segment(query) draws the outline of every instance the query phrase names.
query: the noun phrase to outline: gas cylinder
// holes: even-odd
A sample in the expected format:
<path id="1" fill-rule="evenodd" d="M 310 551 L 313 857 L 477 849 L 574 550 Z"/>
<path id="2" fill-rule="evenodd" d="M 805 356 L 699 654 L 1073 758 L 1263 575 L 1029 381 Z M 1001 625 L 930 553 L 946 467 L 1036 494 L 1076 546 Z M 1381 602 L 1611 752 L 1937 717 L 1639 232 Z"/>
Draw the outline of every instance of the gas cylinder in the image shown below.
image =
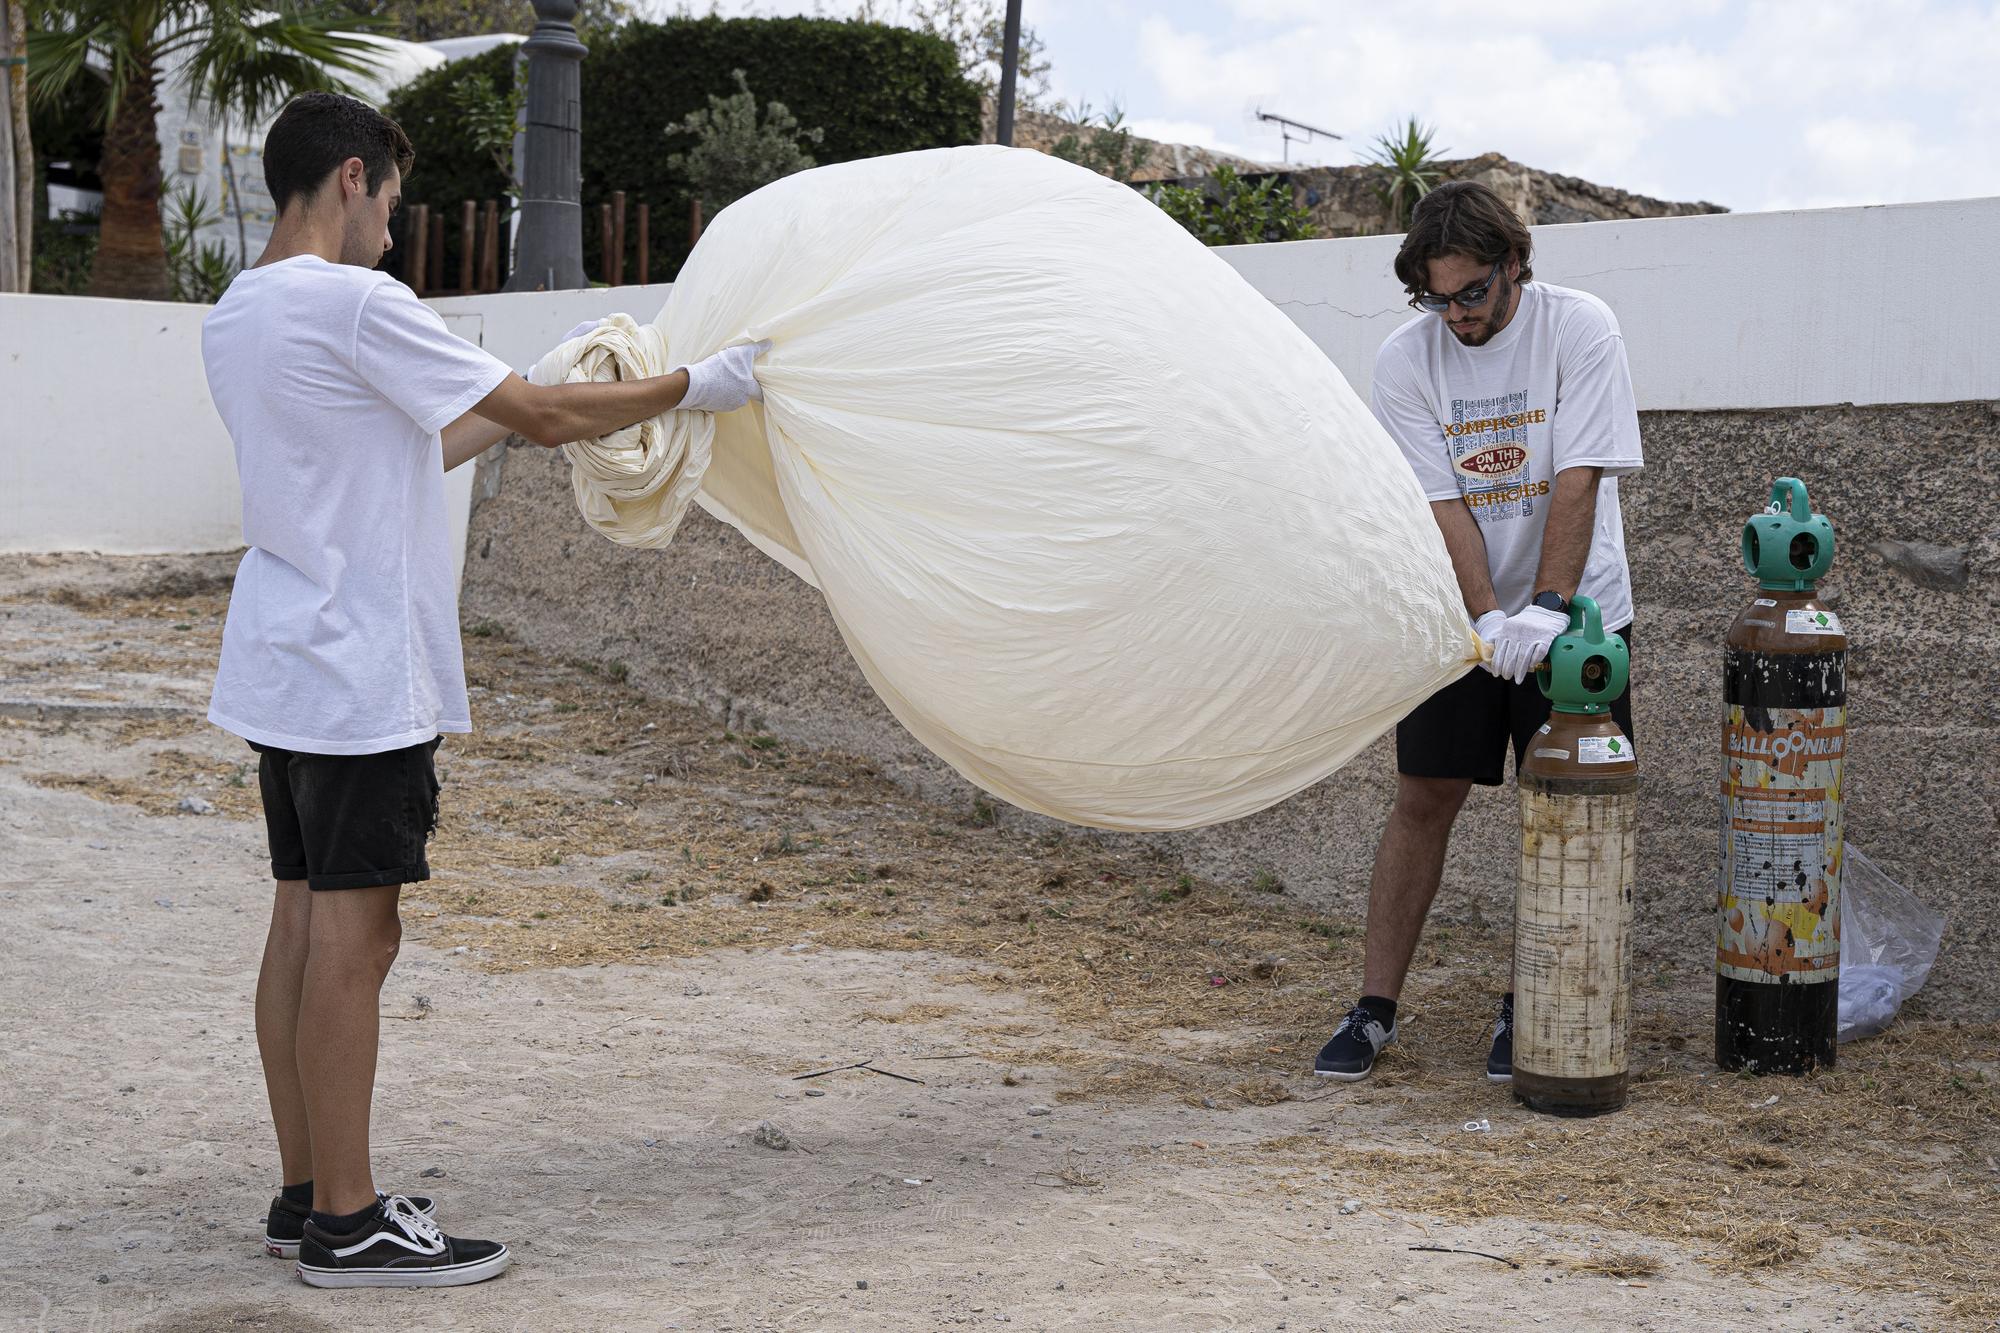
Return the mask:
<path id="1" fill-rule="evenodd" d="M 1720 868 L 1717 897 L 1716 1060 L 1723 1069 L 1797 1074 L 1835 1063 L 1839 957 L 1846 638 L 1839 617 L 1816 599 L 1816 583 L 1832 565 L 1835 534 L 1825 515 L 1812 513 L 1805 484 L 1796 478 L 1780 478 L 1773 487 L 1769 507 L 1745 524 L 1742 541 L 1743 565 L 1759 582 L 1758 595 L 1733 623 L 1726 642 Z"/>
<path id="2" fill-rule="evenodd" d="M 1552 706 L 1550 720 L 1537 732 L 1519 769 L 1522 845 L 1515 920 L 1513 1090 L 1533 1110 L 1562 1115 L 1591 1115 L 1618 1109 L 1626 1103 L 1630 944 L 1635 879 L 1638 771 L 1630 740 L 1611 716 L 1609 704 L 1623 693 L 1629 674 L 1629 650 L 1620 635 L 1606 633 L 1595 601 L 1581 595 L 1572 600 L 1570 629 L 1556 638 L 1536 678 Z"/>

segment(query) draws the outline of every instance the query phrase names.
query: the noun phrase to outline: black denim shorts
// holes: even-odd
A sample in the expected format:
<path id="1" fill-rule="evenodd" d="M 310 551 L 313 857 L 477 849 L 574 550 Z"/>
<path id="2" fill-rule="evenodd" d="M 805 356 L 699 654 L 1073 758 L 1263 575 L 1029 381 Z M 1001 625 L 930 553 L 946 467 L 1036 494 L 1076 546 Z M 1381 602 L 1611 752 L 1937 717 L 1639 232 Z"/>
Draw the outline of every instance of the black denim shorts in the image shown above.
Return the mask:
<path id="1" fill-rule="evenodd" d="M 413 883 L 430 878 L 425 846 L 437 822 L 439 789 L 434 760 L 439 738 L 401 749 L 365 755 L 320 755 L 250 744 L 260 754 L 259 781 L 265 813 L 273 877 L 279 880 L 305 880 L 311 890 L 333 890 Z"/>
<path id="2" fill-rule="evenodd" d="M 1398 772 L 1410 777 L 1469 780 L 1478 785 L 1503 785 L 1507 752 L 1511 743 L 1517 769 L 1533 736 L 1550 717 L 1552 704 L 1541 692 L 1534 675 L 1519 685 L 1476 667 L 1423 702 L 1398 725 L 1396 733 Z M 1633 735 L 1630 680 L 1624 692 L 1609 706 L 1612 715 L 1629 740 Z M 1618 631 L 1632 649 L 1632 631 L 1629 625 Z"/>

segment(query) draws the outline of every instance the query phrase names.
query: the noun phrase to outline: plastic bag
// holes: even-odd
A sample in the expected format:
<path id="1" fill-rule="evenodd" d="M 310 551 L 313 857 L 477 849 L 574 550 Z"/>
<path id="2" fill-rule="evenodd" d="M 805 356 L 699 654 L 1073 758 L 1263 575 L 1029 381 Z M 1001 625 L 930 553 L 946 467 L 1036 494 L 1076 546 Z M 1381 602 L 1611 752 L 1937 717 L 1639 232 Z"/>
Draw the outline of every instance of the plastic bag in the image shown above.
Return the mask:
<path id="1" fill-rule="evenodd" d="M 698 502 L 822 592 L 847 645 L 878 695 L 916 738 L 976 784 L 1014 804 L 1081 824 L 1132 830 L 1185 828 L 1248 815 L 1323 779 L 1481 655 L 1430 507 L 1398 450 L 1322 352 L 1231 268 L 1130 188 L 1041 153 L 984 146 L 869 159 L 798 173 L 720 212 L 683 269 L 649 340 L 613 325 L 550 354 L 581 378 L 657 372 L 743 341 L 774 340 L 757 367 L 765 401 L 732 414 L 668 413 L 643 440 L 636 430 L 570 447 L 579 506 L 600 533 L 633 546 L 665 545 L 698 481 Z"/>
<path id="2" fill-rule="evenodd" d="M 1888 1026 L 1903 1003 L 1922 986 L 1934 962 L 1946 920 L 1892 880 L 1851 843 L 1842 852 L 1838 1039 L 1842 1042 L 1879 1033 Z"/>

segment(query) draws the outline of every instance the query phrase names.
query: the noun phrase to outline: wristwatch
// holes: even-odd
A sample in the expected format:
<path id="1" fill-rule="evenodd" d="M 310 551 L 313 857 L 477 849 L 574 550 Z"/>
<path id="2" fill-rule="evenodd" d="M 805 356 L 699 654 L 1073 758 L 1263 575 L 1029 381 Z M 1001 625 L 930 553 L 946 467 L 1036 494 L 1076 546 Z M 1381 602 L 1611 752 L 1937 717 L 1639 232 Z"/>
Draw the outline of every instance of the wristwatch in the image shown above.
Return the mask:
<path id="1" fill-rule="evenodd" d="M 1570 609 L 1568 601 L 1554 590 L 1542 590 L 1532 600 L 1531 605 L 1566 616 Z"/>

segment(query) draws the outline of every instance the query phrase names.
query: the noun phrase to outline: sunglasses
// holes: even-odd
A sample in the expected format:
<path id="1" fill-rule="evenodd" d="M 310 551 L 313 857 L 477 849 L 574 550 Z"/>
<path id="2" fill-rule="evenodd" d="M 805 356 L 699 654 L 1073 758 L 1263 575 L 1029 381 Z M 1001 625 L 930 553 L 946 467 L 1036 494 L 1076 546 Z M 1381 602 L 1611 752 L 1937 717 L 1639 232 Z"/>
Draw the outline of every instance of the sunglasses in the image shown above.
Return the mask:
<path id="1" fill-rule="evenodd" d="M 1414 308 L 1433 313 L 1442 313 L 1455 303 L 1465 310 L 1474 310 L 1484 305 L 1501 271 L 1504 260 L 1495 263 L 1485 279 L 1450 295 L 1421 293 L 1410 298 L 1409 304 Z"/>

